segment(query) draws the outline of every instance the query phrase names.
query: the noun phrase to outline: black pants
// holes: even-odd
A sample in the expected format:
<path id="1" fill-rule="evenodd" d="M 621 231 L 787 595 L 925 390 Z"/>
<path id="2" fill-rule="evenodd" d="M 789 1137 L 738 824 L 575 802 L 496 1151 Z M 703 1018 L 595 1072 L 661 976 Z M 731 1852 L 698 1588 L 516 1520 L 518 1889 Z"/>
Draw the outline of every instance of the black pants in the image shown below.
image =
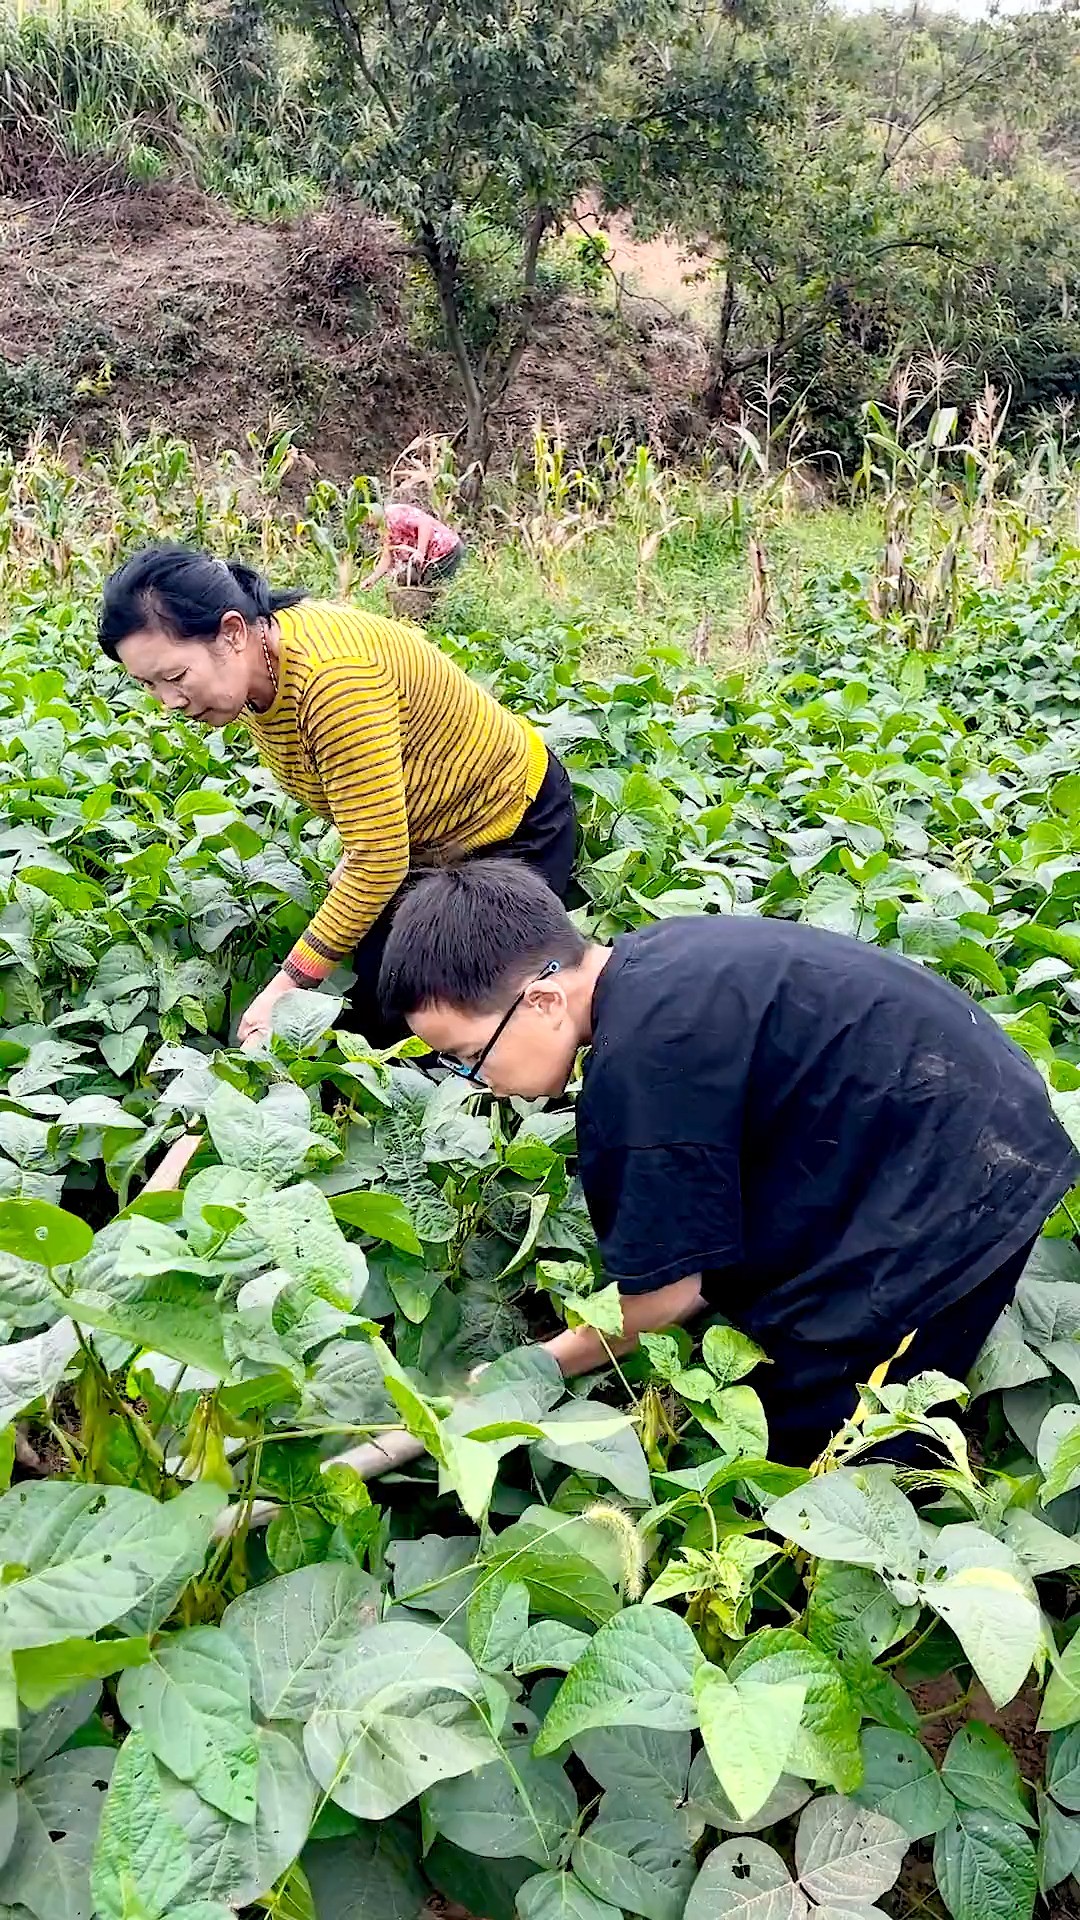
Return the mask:
<path id="1" fill-rule="evenodd" d="M 893 1353 L 909 1328 L 897 1323 L 891 1350 L 836 1343 L 814 1343 L 772 1332 L 762 1339 L 773 1365 L 756 1370 L 749 1382 L 761 1397 L 770 1425 L 769 1457 L 786 1464 L 809 1465 L 838 1430 L 852 1417 L 858 1402 L 858 1388 Z M 1035 1241 L 1031 1241 L 963 1298 L 919 1326 L 907 1351 L 888 1369 L 888 1382 L 904 1382 L 931 1368 L 964 1382 L 997 1319 L 1011 1301 Z M 944 1405 L 933 1412 L 957 1415 L 957 1407 Z"/>
<path id="2" fill-rule="evenodd" d="M 539 872 L 558 896 L 564 899 L 568 892 L 576 844 L 576 818 L 570 780 L 562 764 L 549 753 L 547 770 L 540 788 L 513 834 L 506 840 L 474 850 L 463 858 L 510 857 L 521 859 Z M 385 1018 L 378 1003 L 377 988 L 384 950 L 397 906 L 411 882 L 410 877 L 384 910 L 355 950 L 352 963 L 357 979 L 349 994 L 353 1025 L 373 1047 L 386 1047 L 405 1037 L 409 1030 L 405 1023 Z"/>
<path id="3" fill-rule="evenodd" d="M 466 548 L 464 542 L 459 542 L 457 546 L 448 554 L 439 559 L 426 561 L 419 569 L 414 569 L 414 577 L 407 583 L 425 586 L 433 586 L 444 584 L 456 575 L 466 555 Z"/>

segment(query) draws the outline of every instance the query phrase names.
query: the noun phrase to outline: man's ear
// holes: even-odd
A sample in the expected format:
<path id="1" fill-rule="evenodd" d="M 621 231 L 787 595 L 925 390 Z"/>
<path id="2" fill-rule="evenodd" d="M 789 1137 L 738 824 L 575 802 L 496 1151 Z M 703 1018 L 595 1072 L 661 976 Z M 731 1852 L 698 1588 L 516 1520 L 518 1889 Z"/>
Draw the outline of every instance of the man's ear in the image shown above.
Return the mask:
<path id="1" fill-rule="evenodd" d="M 529 988 L 526 995 L 526 1004 L 549 1019 L 560 1020 L 568 1014 L 567 994 L 562 978 L 557 975 L 551 978 L 534 982 Z"/>

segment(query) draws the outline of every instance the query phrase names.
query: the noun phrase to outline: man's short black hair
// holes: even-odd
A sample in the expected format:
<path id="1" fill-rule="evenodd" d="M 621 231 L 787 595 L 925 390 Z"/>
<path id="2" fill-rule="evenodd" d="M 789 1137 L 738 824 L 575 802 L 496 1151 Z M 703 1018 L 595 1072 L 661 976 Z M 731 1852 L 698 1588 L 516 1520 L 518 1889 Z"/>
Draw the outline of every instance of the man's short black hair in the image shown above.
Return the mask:
<path id="1" fill-rule="evenodd" d="M 497 1010 L 532 975 L 553 959 L 564 969 L 580 965 L 588 944 L 574 926 L 560 900 L 535 870 L 510 858 L 476 859 L 426 873 L 410 885 L 394 917 L 381 966 L 379 996 L 388 1017 L 406 1018 L 424 1006 L 440 1003 L 471 1013 Z"/>

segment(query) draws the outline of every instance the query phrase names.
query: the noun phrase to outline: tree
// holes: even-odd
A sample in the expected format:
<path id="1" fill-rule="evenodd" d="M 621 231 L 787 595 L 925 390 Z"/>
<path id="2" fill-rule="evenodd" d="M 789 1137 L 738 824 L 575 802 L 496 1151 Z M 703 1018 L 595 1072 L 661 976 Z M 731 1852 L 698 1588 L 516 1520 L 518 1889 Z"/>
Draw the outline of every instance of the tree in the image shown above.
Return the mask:
<path id="1" fill-rule="evenodd" d="M 711 81 L 682 85 L 678 48 L 687 31 L 674 0 L 280 0 L 291 17 L 318 34 L 324 53 L 324 80 L 342 115 L 342 172 L 370 203 L 401 225 L 430 275 L 464 399 L 463 457 L 477 489 L 491 450 L 492 422 L 511 385 L 543 304 L 539 271 L 543 245 L 591 192 L 622 203 L 651 169 L 672 178 L 687 142 L 738 144 L 750 131 L 758 102 L 751 84 L 737 98 Z M 480 329 L 470 324 L 470 266 L 478 238 L 496 236 L 502 255 L 502 295 Z"/>
<path id="2" fill-rule="evenodd" d="M 1022 130 L 1070 53 L 1070 30 L 1058 16 L 969 23 L 920 13 L 841 16 L 819 0 L 809 0 L 766 26 L 758 20 L 747 35 L 768 58 L 774 93 L 762 163 L 724 194 L 713 192 L 708 170 L 684 176 L 681 193 L 654 208 L 716 260 L 721 292 L 707 401 L 721 418 L 739 405 L 753 379 L 814 389 L 829 428 L 852 426 L 867 379 L 887 377 L 891 363 L 928 339 L 957 344 L 957 303 L 963 333 L 968 298 L 995 299 L 998 277 L 986 269 L 999 252 L 1008 257 L 1009 307 L 1023 268 L 999 219 L 1009 197 L 999 192 L 1001 168 L 1016 169 Z M 1033 285 L 1045 265 L 1045 232 L 1030 262 Z M 1036 199 L 1046 178 L 1037 164 L 1028 170 L 1028 191 Z M 712 47 L 704 57 L 731 66 L 732 48 Z M 1008 112 L 1008 140 L 1000 140 L 1002 112 Z M 1030 236 L 1035 223 L 1025 215 L 1018 224 Z"/>

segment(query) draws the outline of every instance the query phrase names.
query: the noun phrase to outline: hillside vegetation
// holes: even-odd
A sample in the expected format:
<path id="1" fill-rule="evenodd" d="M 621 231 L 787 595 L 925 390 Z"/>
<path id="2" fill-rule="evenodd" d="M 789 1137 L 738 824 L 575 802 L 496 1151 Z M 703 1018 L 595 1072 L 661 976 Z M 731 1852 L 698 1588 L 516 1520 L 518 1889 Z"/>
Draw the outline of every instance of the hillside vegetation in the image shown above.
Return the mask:
<path id="1" fill-rule="evenodd" d="M 17 444 L 42 421 L 100 440 L 121 414 L 233 444 L 270 423 L 297 431 L 307 454 L 341 468 L 378 465 L 420 431 L 453 432 L 462 468 L 504 457 L 538 413 L 565 417 L 572 447 L 587 448 L 589 421 L 674 453 L 731 442 L 740 417 L 798 444 L 826 477 L 858 458 L 863 403 L 888 397 L 900 367 L 937 357 L 952 401 L 972 409 L 986 379 L 1011 396 L 1010 437 L 1071 412 L 1078 376 L 1077 27 L 1056 12 L 966 24 L 935 13 L 839 14 L 817 0 L 773 9 L 763 0 L 691 12 L 662 0 L 603 0 L 587 12 L 514 5 L 493 37 L 488 6 L 335 7 L 332 0 L 218 0 L 208 9 L 139 0 L 6 0 L 0 18 L 5 85 L 0 110 L 5 263 L 0 280 L 0 437 Z M 665 235 L 696 276 L 692 322 L 664 310 L 672 270 L 644 303 L 606 261 L 604 210 L 624 235 Z"/>

